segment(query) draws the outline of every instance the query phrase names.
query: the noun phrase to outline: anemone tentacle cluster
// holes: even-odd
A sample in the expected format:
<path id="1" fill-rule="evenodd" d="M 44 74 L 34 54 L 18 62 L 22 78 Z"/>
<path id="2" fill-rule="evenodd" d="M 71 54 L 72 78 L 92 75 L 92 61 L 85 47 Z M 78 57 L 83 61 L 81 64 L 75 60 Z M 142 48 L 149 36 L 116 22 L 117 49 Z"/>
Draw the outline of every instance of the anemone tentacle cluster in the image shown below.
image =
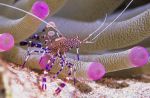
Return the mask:
<path id="1" fill-rule="evenodd" d="M 88 54 L 91 53 L 98 52 L 107 51 L 115 49 L 125 48 L 136 44 L 142 41 L 150 36 L 150 11 L 149 7 L 144 6 L 139 8 L 139 14 L 136 14 L 136 16 L 125 17 L 124 21 L 119 20 L 110 26 L 106 31 L 102 32 L 95 42 L 93 44 L 85 45 L 81 46 L 80 53 L 85 53 L 87 54 L 81 57 L 81 61 L 74 60 L 70 54 L 67 60 L 77 66 L 76 78 L 80 78 L 80 74 L 83 74 L 83 77 L 89 77 L 93 79 L 91 80 L 96 80 L 103 76 L 105 72 L 100 70 L 103 69 L 102 64 L 107 72 L 105 73 L 125 69 L 142 66 L 148 63 L 149 56 L 147 50 L 140 46 L 131 48 L 127 50 L 120 52 L 114 53 L 110 53 L 104 52 L 107 54 L 98 55 Z M 11 32 L 14 37 L 16 45 L 11 51 L 5 52 L 1 54 L 3 58 L 10 61 L 18 64 L 22 64 L 26 50 L 23 49 L 17 44 L 21 41 L 30 37 L 34 33 L 36 32 L 42 22 L 38 19 L 31 15 L 27 14 L 22 18 L 16 19 L 14 20 L 2 17 L 0 19 L 2 19 L 2 22 L 0 22 L 0 32 Z M 60 10 L 61 11 L 56 14 L 57 15 L 47 20 L 54 21 L 52 22 L 56 23 L 60 31 L 64 32 L 64 34 L 67 38 L 74 36 L 79 35 L 80 39 L 84 39 L 87 36 L 99 26 L 103 23 L 99 20 L 95 22 L 90 22 L 76 21 L 68 19 L 65 19 L 65 15 L 61 13 L 68 9 L 64 8 L 71 4 L 75 1 L 71 0 L 67 2 L 67 0 L 63 0 L 63 3 L 61 2 L 61 5 L 66 1 L 66 6 Z M 49 10 L 45 3 L 39 3 L 42 5 L 35 6 L 34 0 L 30 0 L 23 6 L 33 5 L 30 12 L 42 19 L 48 17 Z M 111 12 L 125 0 L 113 0 L 109 1 L 103 0 L 98 1 L 103 2 L 108 6 L 113 8 L 109 9 L 102 9 L 106 12 Z M 40 58 L 39 55 L 31 55 L 26 65 L 32 68 L 39 68 L 38 63 Z M 60 3 L 56 0 L 56 2 L 52 0 L 46 0 L 49 6 L 50 1 L 53 5 L 52 13 L 55 13 L 55 10 L 61 7 L 61 6 L 58 6 Z M 58 71 L 59 66 L 57 63 L 52 70 L 54 72 Z M 105 23 L 102 29 L 111 23 L 107 22 L 109 23 Z M 118 2 L 113 5 L 109 6 L 113 1 Z M 70 15 L 71 18 L 75 18 L 79 19 L 79 16 L 73 17 Z M 62 74 L 66 75 L 66 71 L 64 69 L 64 73 L 62 70 Z M 131 14 L 132 10 L 124 14 Z M 24 3 L 23 0 L 20 0 L 20 4 Z M 143 12 L 141 12 L 141 9 L 147 9 Z M 101 16 L 104 16 L 104 13 L 101 13 Z M 111 15 L 107 20 L 111 19 Z M 93 0 L 94 3 L 97 0 Z M 38 3 L 43 1 L 37 1 Z M 9 8 L 7 11 L 11 11 Z M 20 13 L 18 10 L 16 13 Z M 60 18 L 61 15 L 64 18 Z M 2 14 L 5 16 L 5 13 Z M 56 5 L 56 7 L 53 6 Z M 85 5 L 86 6 L 87 2 Z"/>

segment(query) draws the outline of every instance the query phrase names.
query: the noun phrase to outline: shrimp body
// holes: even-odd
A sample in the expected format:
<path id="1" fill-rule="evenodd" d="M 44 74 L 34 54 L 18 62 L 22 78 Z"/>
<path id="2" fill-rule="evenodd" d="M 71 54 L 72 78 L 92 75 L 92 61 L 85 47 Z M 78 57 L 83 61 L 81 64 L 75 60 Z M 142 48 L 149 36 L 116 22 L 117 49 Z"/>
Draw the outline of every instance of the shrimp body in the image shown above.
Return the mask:
<path id="1" fill-rule="evenodd" d="M 59 52 L 61 54 L 65 54 L 63 53 L 67 52 L 73 48 L 79 48 L 81 43 L 81 41 L 77 38 L 72 38 L 68 39 L 64 37 L 58 37 L 60 38 L 56 38 L 53 42 L 48 44 L 48 48 L 52 50 L 52 52 L 56 52 L 55 53 Z"/>

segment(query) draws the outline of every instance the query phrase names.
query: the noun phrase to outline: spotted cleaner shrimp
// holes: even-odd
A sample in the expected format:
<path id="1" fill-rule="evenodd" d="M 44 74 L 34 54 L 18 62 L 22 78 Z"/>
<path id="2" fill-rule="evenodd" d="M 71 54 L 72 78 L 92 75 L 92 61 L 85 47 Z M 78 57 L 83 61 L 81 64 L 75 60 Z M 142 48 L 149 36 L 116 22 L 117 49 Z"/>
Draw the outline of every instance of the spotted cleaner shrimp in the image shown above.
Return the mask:
<path id="1" fill-rule="evenodd" d="M 56 73 L 53 77 L 54 79 L 61 73 L 66 65 L 69 70 L 68 75 L 69 76 L 65 78 L 63 84 L 62 82 L 56 90 L 55 89 L 55 94 L 58 95 L 65 86 L 66 85 L 65 82 L 70 81 L 68 80 L 73 79 L 75 85 L 76 81 L 75 75 L 76 73 L 76 66 L 68 61 L 66 59 L 66 53 L 74 48 L 76 48 L 77 57 L 77 61 L 79 61 L 80 60 L 79 51 L 80 46 L 84 44 L 93 44 L 96 40 L 101 34 L 103 32 L 108 28 L 123 14 L 133 1 L 134 0 L 131 0 L 129 3 L 119 15 L 108 25 L 99 33 L 89 41 L 89 37 L 90 38 L 102 28 L 105 23 L 107 19 L 107 13 L 106 15 L 103 23 L 93 32 L 83 40 L 79 40 L 78 36 L 77 36 L 73 38 L 66 38 L 57 28 L 53 22 L 47 22 L 37 15 L 37 13 L 31 13 L 23 10 L 6 4 L 0 3 L 1 6 L 4 6 L 12 8 L 20 11 L 30 15 L 38 19 L 44 23 L 46 24 L 46 26 L 42 34 L 38 35 L 39 34 L 35 34 L 32 36 L 27 40 L 20 42 L 20 46 L 28 46 L 27 51 L 27 52 L 24 63 L 20 66 L 23 68 L 24 68 L 26 63 L 30 56 L 31 55 L 35 54 L 33 53 L 41 54 L 41 58 L 39 61 L 39 63 L 41 67 L 44 71 L 44 76 L 42 79 L 42 84 L 41 86 L 42 90 L 46 90 L 47 89 L 47 85 L 46 84 L 48 72 L 51 71 L 52 67 L 53 67 L 56 60 L 57 59 L 61 60 L 60 61 L 59 64 L 61 67 Z M 32 9 L 33 8 L 39 6 L 41 2 L 43 3 L 44 1 L 36 1 L 33 5 Z M 96 80 L 101 78 L 104 74 L 99 77 L 92 80 Z M 45 58 L 49 58 L 48 59 L 45 64 Z M 47 6 L 46 3 L 42 6 Z"/>

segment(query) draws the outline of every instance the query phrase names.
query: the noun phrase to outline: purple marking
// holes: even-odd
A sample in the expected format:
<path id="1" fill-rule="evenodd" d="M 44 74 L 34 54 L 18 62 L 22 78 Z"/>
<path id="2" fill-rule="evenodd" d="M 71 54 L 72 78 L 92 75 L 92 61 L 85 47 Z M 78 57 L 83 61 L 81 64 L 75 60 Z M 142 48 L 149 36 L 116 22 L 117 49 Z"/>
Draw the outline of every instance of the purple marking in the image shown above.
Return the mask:
<path id="1" fill-rule="evenodd" d="M 30 46 L 33 47 L 36 45 L 34 42 L 31 42 Z"/>
<path id="2" fill-rule="evenodd" d="M 14 37 L 9 33 L 2 33 L 4 34 L 0 34 L 0 52 L 7 51 L 13 48 L 14 44 Z"/>
<path id="3" fill-rule="evenodd" d="M 72 73 L 71 74 L 71 69 L 73 65 L 73 64 L 67 62 L 66 64 L 69 69 L 68 75 L 69 77 Z"/>
<path id="4" fill-rule="evenodd" d="M 41 48 L 42 46 L 42 44 L 41 43 L 37 43 L 36 46 L 37 48 Z"/>
<path id="5" fill-rule="evenodd" d="M 74 86 L 76 83 L 76 78 L 74 78 L 73 80 Z"/>
<path id="6" fill-rule="evenodd" d="M 53 63 L 49 66 L 51 70 L 51 68 L 52 68 L 54 64 Z"/>
<path id="7" fill-rule="evenodd" d="M 35 34 L 33 37 L 34 39 L 39 40 L 39 35 Z"/>
<path id="8" fill-rule="evenodd" d="M 72 63 L 67 63 L 66 66 L 67 64 L 69 69 L 70 68 L 74 65 Z"/>
<path id="9" fill-rule="evenodd" d="M 44 77 L 42 81 L 42 82 L 46 82 L 46 78 Z"/>
<path id="10" fill-rule="evenodd" d="M 32 39 L 39 40 L 40 39 L 39 35 L 35 34 L 29 38 Z"/>
<path id="11" fill-rule="evenodd" d="M 145 65 L 147 63 L 148 63 L 149 54 L 147 50 L 146 49 L 146 48 L 139 46 L 135 46 L 137 47 L 132 48 L 130 54 L 129 55 L 129 59 L 132 64 L 133 67 L 141 67 Z"/>
<path id="12" fill-rule="evenodd" d="M 22 41 L 18 44 L 20 44 L 20 46 L 25 46 L 29 43 L 26 41 Z"/>
<path id="13" fill-rule="evenodd" d="M 21 67 L 24 68 L 27 61 L 25 61 L 22 65 Z"/>
<path id="14" fill-rule="evenodd" d="M 53 77 L 54 78 L 56 78 L 60 73 L 63 69 L 63 64 L 62 67 Z"/>
<path id="15" fill-rule="evenodd" d="M 69 72 L 68 75 L 69 77 L 71 74 L 71 72 Z"/>
<path id="16" fill-rule="evenodd" d="M 50 68 L 49 64 L 46 64 L 46 70 L 49 71 L 50 71 L 51 68 Z"/>
<path id="17" fill-rule="evenodd" d="M 55 60 L 56 59 L 52 58 L 50 59 L 53 64 L 55 61 Z"/>
<path id="18" fill-rule="evenodd" d="M 38 17 L 42 19 L 45 19 L 49 14 L 49 6 L 43 1 L 37 1 L 33 4 L 32 9 L 32 13 Z"/>
<path id="19" fill-rule="evenodd" d="M 56 93 L 58 95 L 61 91 L 62 90 L 58 87 L 55 91 L 55 95 Z"/>
<path id="20" fill-rule="evenodd" d="M 104 66 L 100 63 L 96 62 L 92 62 L 92 64 L 91 62 L 87 71 L 87 74 L 90 80 L 96 80 L 100 79 L 104 76 L 106 72 Z"/>
<path id="21" fill-rule="evenodd" d="M 71 68 L 70 64 L 69 66 L 68 64 L 68 68 Z"/>
<path id="22" fill-rule="evenodd" d="M 66 84 L 65 83 L 61 83 L 60 86 L 60 87 L 64 88 L 62 87 L 65 87 Z"/>
<path id="23" fill-rule="evenodd" d="M 42 84 L 42 90 L 46 90 L 47 88 L 46 84 Z"/>
<path id="24" fill-rule="evenodd" d="M 80 59 L 79 54 L 77 54 L 77 59 L 79 62 Z"/>

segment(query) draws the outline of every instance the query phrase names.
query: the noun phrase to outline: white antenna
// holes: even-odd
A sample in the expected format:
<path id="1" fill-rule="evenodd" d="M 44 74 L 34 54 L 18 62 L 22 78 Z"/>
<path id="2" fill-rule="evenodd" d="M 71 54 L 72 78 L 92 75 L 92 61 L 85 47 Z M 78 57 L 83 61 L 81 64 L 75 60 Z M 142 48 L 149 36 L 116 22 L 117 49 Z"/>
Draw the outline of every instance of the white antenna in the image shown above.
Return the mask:
<path id="1" fill-rule="evenodd" d="M 105 18 L 102 24 L 92 33 L 86 38 L 82 41 L 85 41 L 89 39 L 89 38 L 99 30 L 102 28 L 105 23 L 107 18 L 107 14 L 106 14 Z"/>
<path id="2" fill-rule="evenodd" d="M 19 8 L 9 5 L 2 3 L 0 3 L 1 6 L 3 6 L 15 9 L 19 11 L 23 12 L 36 18 L 41 21 L 47 25 L 49 25 L 49 23 L 40 18 L 33 14 L 29 12 Z M 51 27 L 58 32 L 58 33 L 62 35 L 58 29 Z"/>
<path id="3" fill-rule="evenodd" d="M 95 40 L 100 34 L 106 30 L 107 30 L 108 26 L 109 27 L 121 16 L 126 10 L 134 0 L 131 0 L 127 6 L 125 8 L 113 21 L 107 26 L 97 35 L 91 40 Z"/>

